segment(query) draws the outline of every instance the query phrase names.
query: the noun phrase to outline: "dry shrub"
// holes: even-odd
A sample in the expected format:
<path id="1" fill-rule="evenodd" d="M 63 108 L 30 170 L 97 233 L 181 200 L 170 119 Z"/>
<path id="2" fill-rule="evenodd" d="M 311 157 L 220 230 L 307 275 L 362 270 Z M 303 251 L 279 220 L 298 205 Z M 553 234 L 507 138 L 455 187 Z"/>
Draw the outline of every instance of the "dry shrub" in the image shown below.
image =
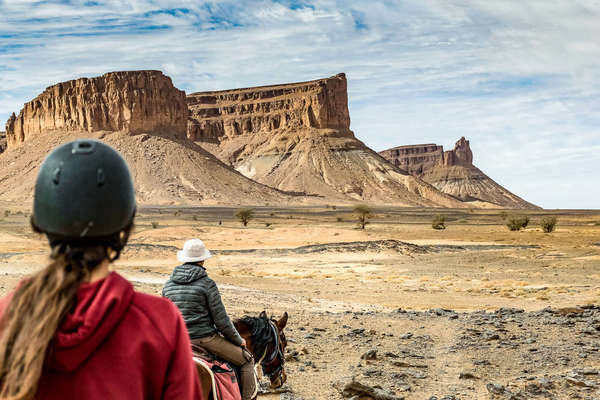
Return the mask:
<path id="1" fill-rule="evenodd" d="M 557 218 L 554 216 L 550 217 L 545 217 L 542 219 L 540 224 L 542 228 L 545 233 L 550 233 L 554 231 L 557 223 Z"/>
<path id="2" fill-rule="evenodd" d="M 160 223 L 156 221 L 152 221 L 151 224 L 152 228 L 154 229 L 158 228 L 159 224 Z"/>
<path id="3" fill-rule="evenodd" d="M 242 221 L 243 226 L 247 226 L 248 222 L 253 218 L 254 214 L 254 209 L 250 208 L 242 208 L 235 211 L 234 216 L 240 220 L 241 223 Z"/>
<path id="4" fill-rule="evenodd" d="M 445 216 L 441 215 L 442 214 L 438 214 L 434 216 L 432 223 L 432 228 L 436 230 L 442 230 L 446 229 L 445 223 L 446 219 Z"/>
<path id="5" fill-rule="evenodd" d="M 371 208 L 366 205 L 358 205 L 354 207 L 353 212 L 357 215 L 358 223 L 358 224 L 361 229 L 364 229 L 367 224 L 369 224 L 369 220 L 372 216 L 372 212 Z"/>
<path id="6" fill-rule="evenodd" d="M 518 231 L 522 229 L 527 227 L 531 219 L 527 216 L 513 216 L 508 218 L 508 220 L 506 224 L 510 231 Z"/>

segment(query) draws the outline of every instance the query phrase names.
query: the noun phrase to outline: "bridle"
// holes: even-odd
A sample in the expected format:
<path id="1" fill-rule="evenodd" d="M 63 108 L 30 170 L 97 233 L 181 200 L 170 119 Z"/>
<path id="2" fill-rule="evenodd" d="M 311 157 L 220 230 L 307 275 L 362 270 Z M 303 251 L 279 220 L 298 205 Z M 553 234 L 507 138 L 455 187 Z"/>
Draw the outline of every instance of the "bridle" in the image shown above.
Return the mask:
<path id="1" fill-rule="evenodd" d="M 265 358 L 268 346 L 267 347 L 259 363 L 260 363 L 264 375 L 268 376 L 271 381 L 275 379 L 280 377 L 283 371 L 285 360 L 283 353 L 282 345 L 279 334 L 274 321 L 270 320 L 269 325 L 274 336 L 275 344 L 272 352 Z M 279 361 L 279 364 L 273 370 L 268 372 L 268 368 L 276 361 Z"/>

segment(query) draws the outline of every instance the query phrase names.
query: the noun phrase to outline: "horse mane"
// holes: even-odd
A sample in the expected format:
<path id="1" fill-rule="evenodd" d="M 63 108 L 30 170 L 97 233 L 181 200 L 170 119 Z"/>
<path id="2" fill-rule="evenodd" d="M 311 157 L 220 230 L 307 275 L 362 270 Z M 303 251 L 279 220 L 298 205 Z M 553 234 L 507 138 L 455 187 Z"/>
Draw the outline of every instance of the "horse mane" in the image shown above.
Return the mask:
<path id="1" fill-rule="evenodd" d="M 272 329 L 269 320 L 265 317 L 255 317 L 245 316 L 235 322 L 244 323 L 248 329 L 254 349 L 255 356 L 260 357 L 264 354 L 267 347 L 272 340 Z"/>

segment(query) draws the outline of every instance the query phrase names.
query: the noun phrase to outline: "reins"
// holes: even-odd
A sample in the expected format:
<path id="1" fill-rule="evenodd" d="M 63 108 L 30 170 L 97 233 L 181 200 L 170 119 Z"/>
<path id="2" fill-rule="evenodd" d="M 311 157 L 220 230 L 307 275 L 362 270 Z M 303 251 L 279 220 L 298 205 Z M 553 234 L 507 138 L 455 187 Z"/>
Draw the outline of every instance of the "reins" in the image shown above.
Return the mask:
<path id="1" fill-rule="evenodd" d="M 268 322 L 272 332 L 274 336 L 275 345 L 273 350 L 267 359 L 265 359 L 267 348 L 265 348 L 265 351 L 259 362 L 262 368 L 263 374 L 271 378 L 277 374 L 280 374 L 283 369 L 285 358 L 283 355 L 281 348 L 281 344 L 279 334 L 275 325 L 273 321 L 269 320 Z M 271 364 L 277 357 L 279 360 L 279 366 L 272 371 L 268 373 L 266 370 L 267 365 Z"/>

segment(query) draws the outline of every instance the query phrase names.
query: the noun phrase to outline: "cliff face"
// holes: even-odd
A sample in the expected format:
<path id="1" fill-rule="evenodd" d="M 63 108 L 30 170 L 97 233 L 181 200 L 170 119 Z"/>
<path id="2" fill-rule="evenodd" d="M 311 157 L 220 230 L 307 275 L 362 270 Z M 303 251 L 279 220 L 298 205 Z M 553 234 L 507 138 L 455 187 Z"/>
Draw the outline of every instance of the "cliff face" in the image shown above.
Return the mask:
<path id="1" fill-rule="evenodd" d="M 452 166 L 457 165 L 467 166 L 472 166 L 473 156 L 469 141 L 462 137 L 456 144 L 454 149 L 444 152 L 443 147 L 435 144 L 410 145 L 400 146 L 379 152 L 379 154 L 390 162 L 413 175 L 421 176 L 427 171 L 432 169 L 438 165 Z"/>
<path id="2" fill-rule="evenodd" d="M 4 152 L 6 150 L 7 144 L 6 136 L 6 132 L 2 131 L 0 131 L 0 153 Z"/>
<path id="3" fill-rule="evenodd" d="M 289 195 L 250 180 L 219 160 L 186 137 L 188 111 L 184 92 L 173 87 L 170 79 L 158 71 L 111 72 L 96 78 L 75 80 L 51 86 L 32 101 L 26 104 L 18 116 L 12 115 L 7 124 L 9 150 L 0 154 L 0 201 L 30 202 L 38 167 L 49 152 L 61 143 L 82 137 L 99 139 L 117 149 L 127 161 L 135 184 L 137 201 L 142 204 L 271 204 L 304 202 L 303 198 Z"/>
<path id="4" fill-rule="evenodd" d="M 444 151 L 442 146 L 430 144 L 401 146 L 382 151 L 379 154 L 390 162 L 399 167 L 431 184 L 442 192 L 452 196 L 457 199 L 477 205 L 489 205 L 499 207 L 525 209 L 538 207 L 513 194 L 498 184 L 473 165 L 473 156 L 469 141 L 462 137 L 455 145 L 454 150 Z"/>
<path id="5" fill-rule="evenodd" d="M 330 78 L 294 84 L 270 86 L 212 92 L 195 93 L 188 95 L 187 99 L 190 115 L 188 122 L 188 137 L 193 141 L 216 142 L 242 135 L 302 128 L 333 129 L 349 132 L 350 120 L 347 104 L 347 86 L 344 73 Z"/>
<path id="6" fill-rule="evenodd" d="M 76 79 L 51 86 L 33 100 L 25 104 L 18 116 L 13 113 L 6 125 L 7 140 L 9 149 L 38 135 L 54 131 L 119 131 L 131 133 L 167 133 L 182 137 L 186 134 L 188 112 L 184 92 L 174 88 L 170 78 L 157 71 L 126 71 L 107 73 L 99 77 Z"/>
<path id="7" fill-rule="evenodd" d="M 380 152 L 379 154 L 393 164 L 413 175 L 421 175 L 423 171 L 431 168 L 442 160 L 444 155 L 443 147 L 433 144 L 426 144 L 422 145 L 414 145 L 400 146 Z"/>
<path id="8" fill-rule="evenodd" d="M 364 201 L 415 206 L 441 206 L 462 207 L 461 202 L 440 192 L 430 185 L 388 163 L 356 138 L 350 128 L 346 78 L 343 73 L 329 78 L 306 82 L 192 94 L 187 96 L 190 115 L 188 122 L 188 138 L 212 153 L 247 177 L 271 187 L 333 201 Z"/>
<path id="9" fill-rule="evenodd" d="M 473 166 L 473 155 L 471 150 L 469 141 L 462 137 L 456 143 L 454 149 L 444 152 L 443 157 L 443 164 L 447 166 L 454 166 L 458 165 L 468 167 Z"/>

